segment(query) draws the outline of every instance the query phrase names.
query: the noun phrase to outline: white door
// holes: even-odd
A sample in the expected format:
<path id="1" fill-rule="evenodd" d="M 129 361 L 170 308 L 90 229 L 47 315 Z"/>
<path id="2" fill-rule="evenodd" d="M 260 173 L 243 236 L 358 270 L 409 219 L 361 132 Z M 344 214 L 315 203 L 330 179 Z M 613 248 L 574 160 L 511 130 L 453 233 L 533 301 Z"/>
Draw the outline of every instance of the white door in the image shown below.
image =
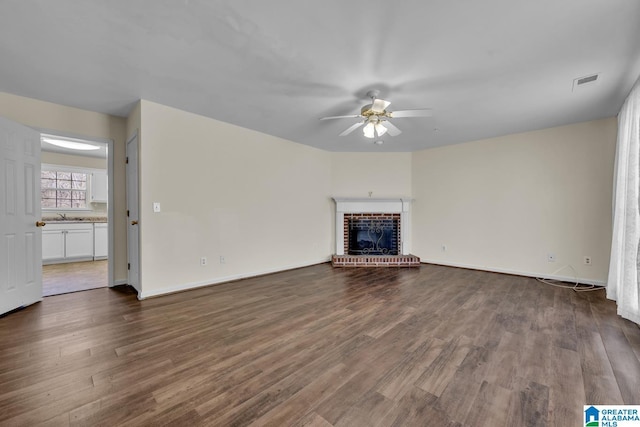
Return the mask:
<path id="1" fill-rule="evenodd" d="M 42 254 L 41 229 L 36 226 L 36 222 L 41 220 L 40 189 L 40 133 L 0 116 L 0 192 L 0 293 L 0 314 L 32 304 L 42 299 Z"/>
<path id="2" fill-rule="evenodd" d="M 127 208 L 128 214 L 127 232 L 128 264 L 128 284 L 136 289 L 140 296 L 141 290 L 139 272 L 139 227 L 138 225 L 139 217 L 138 158 L 138 138 L 137 133 L 127 142 L 126 149 L 127 162 L 126 167 Z"/>

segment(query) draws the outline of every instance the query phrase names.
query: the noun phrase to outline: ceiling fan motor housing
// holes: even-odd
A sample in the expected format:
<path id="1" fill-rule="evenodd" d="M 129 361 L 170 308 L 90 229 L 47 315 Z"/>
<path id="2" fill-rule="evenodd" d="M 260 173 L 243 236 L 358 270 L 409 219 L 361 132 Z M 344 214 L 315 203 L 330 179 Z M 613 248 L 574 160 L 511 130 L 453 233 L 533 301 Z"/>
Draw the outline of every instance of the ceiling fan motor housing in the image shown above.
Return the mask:
<path id="1" fill-rule="evenodd" d="M 373 115 L 378 116 L 384 116 L 388 115 L 386 110 L 380 111 L 376 111 L 372 110 L 373 104 L 367 104 L 361 108 L 361 116 L 368 118 Z"/>

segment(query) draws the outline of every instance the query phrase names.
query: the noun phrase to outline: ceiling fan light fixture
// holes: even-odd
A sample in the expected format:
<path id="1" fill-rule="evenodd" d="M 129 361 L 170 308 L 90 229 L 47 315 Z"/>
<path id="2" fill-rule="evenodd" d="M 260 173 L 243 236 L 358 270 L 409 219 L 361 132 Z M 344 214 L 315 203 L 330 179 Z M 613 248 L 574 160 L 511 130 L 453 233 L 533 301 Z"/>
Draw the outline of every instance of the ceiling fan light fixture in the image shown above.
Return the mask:
<path id="1" fill-rule="evenodd" d="M 387 132 L 387 128 L 380 123 L 376 123 L 374 127 L 378 137 L 382 136 Z"/>
<path id="2" fill-rule="evenodd" d="M 370 122 L 368 123 L 367 123 L 363 129 L 363 133 L 366 138 L 374 138 L 375 136 L 375 131 L 376 131 L 374 123 Z"/>
<path id="3" fill-rule="evenodd" d="M 363 129 L 363 133 L 366 138 L 372 139 L 376 137 L 381 137 L 387 132 L 387 128 L 378 121 L 369 121 Z"/>
<path id="4" fill-rule="evenodd" d="M 100 149 L 100 147 L 90 144 L 69 139 L 62 139 L 42 136 L 42 141 L 49 144 L 64 148 L 83 151 L 98 150 Z"/>

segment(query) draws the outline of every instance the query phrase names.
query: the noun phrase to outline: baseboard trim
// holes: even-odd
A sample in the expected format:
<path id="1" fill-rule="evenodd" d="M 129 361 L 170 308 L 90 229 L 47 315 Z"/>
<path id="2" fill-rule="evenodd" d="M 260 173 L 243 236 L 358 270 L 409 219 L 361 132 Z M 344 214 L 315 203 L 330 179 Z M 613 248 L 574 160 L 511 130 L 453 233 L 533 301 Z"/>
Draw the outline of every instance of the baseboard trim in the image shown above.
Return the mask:
<path id="1" fill-rule="evenodd" d="M 202 281 L 186 283 L 156 290 L 145 292 L 144 290 L 138 294 L 138 299 L 141 300 L 148 298 L 161 296 L 178 292 L 181 292 L 207 286 L 220 284 L 239 280 L 267 275 L 325 263 L 331 261 L 331 257 L 329 256 L 317 261 L 294 264 L 277 268 L 258 271 L 227 276 Z"/>
<path id="2" fill-rule="evenodd" d="M 325 263 L 332 261 L 330 256 L 317 261 L 289 265 L 277 268 L 238 274 L 202 281 L 186 283 L 152 291 L 139 293 L 138 298 L 139 300 L 195 289 L 212 285 L 216 285 L 248 278 L 252 278 Z M 576 278 L 567 276 L 555 275 L 547 275 L 524 271 L 491 267 L 460 263 L 454 263 L 438 260 L 422 259 L 420 264 L 432 264 L 458 268 L 462 268 L 476 270 L 534 278 L 542 278 L 574 283 Z M 606 282 L 578 277 L 577 281 L 582 284 L 586 284 L 606 287 Z M 114 286 L 126 284 L 127 280 L 119 280 L 114 283 Z"/>
<path id="3" fill-rule="evenodd" d="M 491 267 L 459 263 L 452 263 L 440 260 L 421 259 L 421 263 L 426 264 L 432 264 L 452 267 L 476 270 L 527 277 L 548 279 L 566 282 L 575 283 L 576 279 L 575 277 L 555 275 L 549 275 L 531 272 L 516 270 Z M 578 283 L 606 287 L 606 282 L 578 277 L 577 279 Z"/>
<path id="4" fill-rule="evenodd" d="M 127 279 L 123 279 L 121 280 L 117 280 L 112 283 L 109 287 L 113 287 L 122 285 L 126 285 L 128 281 Z"/>

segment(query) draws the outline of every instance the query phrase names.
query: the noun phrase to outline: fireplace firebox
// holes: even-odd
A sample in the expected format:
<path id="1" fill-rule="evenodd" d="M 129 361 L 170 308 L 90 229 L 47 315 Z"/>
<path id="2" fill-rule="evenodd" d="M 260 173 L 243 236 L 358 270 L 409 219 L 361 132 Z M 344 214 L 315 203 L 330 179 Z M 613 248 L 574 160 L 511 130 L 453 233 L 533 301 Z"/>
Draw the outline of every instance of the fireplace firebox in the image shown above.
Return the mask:
<path id="1" fill-rule="evenodd" d="M 394 218 L 349 218 L 348 221 L 348 245 L 347 252 L 351 255 L 398 255 L 398 219 Z"/>

